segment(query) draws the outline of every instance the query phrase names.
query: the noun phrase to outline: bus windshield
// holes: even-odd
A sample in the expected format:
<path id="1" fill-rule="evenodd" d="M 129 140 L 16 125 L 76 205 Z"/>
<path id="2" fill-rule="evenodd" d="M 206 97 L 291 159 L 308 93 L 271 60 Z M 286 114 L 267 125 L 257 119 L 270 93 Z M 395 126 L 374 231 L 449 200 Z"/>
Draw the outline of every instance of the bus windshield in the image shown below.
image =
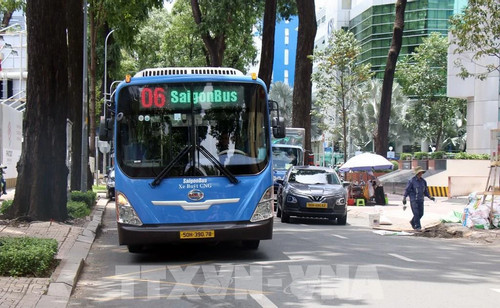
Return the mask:
<path id="1" fill-rule="evenodd" d="M 266 94 L 264 88 L 257 84 L 213 82 L 190 82 L 188 83 L 172 83 L 130 84 L 120 88 L 118 93 L 116 121 L 116 145 L 115 154 L 117 162 L 127 176 L 134 178 L 156 177 L 161 173 L 166 173 L 164 177 L 189 176 L 220 176 L 254 174 L 261 172 L 268 163 L 270 143 L 267 124 L 268 120 Z"/>

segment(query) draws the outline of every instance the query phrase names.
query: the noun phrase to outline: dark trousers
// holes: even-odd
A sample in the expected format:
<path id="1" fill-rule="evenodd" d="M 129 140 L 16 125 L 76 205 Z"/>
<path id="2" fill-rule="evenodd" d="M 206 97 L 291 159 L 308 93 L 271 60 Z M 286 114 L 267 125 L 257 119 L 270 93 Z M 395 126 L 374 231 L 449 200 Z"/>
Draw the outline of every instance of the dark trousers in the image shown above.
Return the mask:
<path id="1" fill-rule="evenodd" d="M 424 203 L 423 199 L 418 201 L 412 201 L 411 204 L 411 209 L 413 214 L 413 218 L 410 222 L 414 230 L 415 229 L 420 229 L 421 227 L 421 223 L 420 221 L 424 214 Z"/>

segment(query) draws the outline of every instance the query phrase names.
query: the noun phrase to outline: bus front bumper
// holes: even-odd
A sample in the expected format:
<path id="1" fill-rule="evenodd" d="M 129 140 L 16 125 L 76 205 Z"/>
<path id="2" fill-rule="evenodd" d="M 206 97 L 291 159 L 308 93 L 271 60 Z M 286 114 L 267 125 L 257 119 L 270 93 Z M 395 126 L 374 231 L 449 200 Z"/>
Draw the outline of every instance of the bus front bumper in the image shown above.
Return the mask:
<path id="1" fill-rule="evenodd" d="M 264 240 L 272 238 L 273 218 L 257 222 L 235 222 L 202 224 L 148 225 L 136 226 L 118 223 L 119 245 L 146 245 L 186 242 L 215 242 L 245 240 Z M 212 233 L 213 230 L 213 237 L 209 237 Z M 181 238 L 181 233 L 185 237 Z"/>

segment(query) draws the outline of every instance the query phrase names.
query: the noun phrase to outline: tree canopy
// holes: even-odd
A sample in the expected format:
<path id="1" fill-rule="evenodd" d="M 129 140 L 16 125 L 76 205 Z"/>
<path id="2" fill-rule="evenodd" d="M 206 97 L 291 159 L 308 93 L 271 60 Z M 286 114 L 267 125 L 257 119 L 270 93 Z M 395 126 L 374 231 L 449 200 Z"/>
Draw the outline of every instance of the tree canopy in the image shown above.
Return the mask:
<path id="1" fill-rule="evenodd" d="M 456 44 L 455 53 L 472 53 L 471 60 L 484 69 L 478 72 L 474 71 L 469 71 L 459 57 L 455 63 L 460 69 L 459 75 L 463 78 L 474 76 L 480 79 L 484 79 L 490 73 L 494 71 L 500 71 L 500 34 L 500 2 L 497 0 L 471 0 L 462 12 L 451 17 L 450 22 L 451 25 L 452 43 Z M 483 64 L 482 61 L 485 57 L 491 57 L 496 60 Z"/>
<path id="2" fill-rule="evenodd" d="M 317 64 L 317 69 L 312 75 L 312 79 L 316 85 L 316 92 L 317 104 L 321 112 L 329 124 L 327 128 L 330 133 L 335 137 L 340 139 L 345 159 L 347 159 L 347 152 L 349 127 L 357 125 L 356 123 L 349 124 L 349 120 L 356 121 L 352 113 L 348 112 L 361 97 L 363 95 L 359 90 L 364 82 L 368 81 L 372 75 L 370 64 L 358 64 L 358 58 L 361 48 L 353 33 L 341 30 L 333 31 L 328 40 L 327 46 L 322 50 L 316 51 L 313 57 L 312 57 Z"/>
<path id="3" fill-rule="evenodd" d="M 463 100 L 455 99 L 446 97 L 447 67 L 447 51 L 448 47 L 447 38 L 439 33 L 431 33 L 428 37 L 424 38 L 423 43 L 415 49 L 415 52 L 401 60 L 398 70 L 397 77 L 404 89 L 405 93 L 413 99 L 408 116 L 407 127 L 418 137 L 424 138 L 433 143 L 438 150 L 441 148 L 441 144 L 447 127 L 455 125 L 457 118 L 461 117 L 458 111 L 462 110 Z"/>

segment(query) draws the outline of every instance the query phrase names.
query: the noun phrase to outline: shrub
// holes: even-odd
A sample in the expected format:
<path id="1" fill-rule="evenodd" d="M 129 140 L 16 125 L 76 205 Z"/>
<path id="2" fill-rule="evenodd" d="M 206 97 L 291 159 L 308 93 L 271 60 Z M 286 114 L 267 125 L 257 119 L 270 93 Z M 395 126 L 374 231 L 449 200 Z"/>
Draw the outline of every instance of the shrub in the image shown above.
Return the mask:
<path id="1" fill-rule="evenodd" d="M 91 212 L 90 208 L 88 207 L 86 203 L 79 201 L 68 201 L 67 205 L 68 215 L 71 219 L 79 218 L 88 216 Z"/>
<path id="2" fill-rule="evenodd" d="M 96 193 L 92 191 L 83 192 L 81 191 L 71 191 L 70 196 L 70 201 L 85 202 L 83 203 L 87 204 L 88 208 L 92 208 L 94 206 L 96 199 Z"/>
<path id="3" fill-rule="evenodd" d="M 400 158 L 402 160 L 410 160 L 412 158 L 412 154 L 410 153 L 401 153 Z"/>
<path id="4" fill-rule="evenodd" d="M 18 238 L 0 238 L 0 275 L 5 276 L 23 276 L 46 277 L 50 276 L 52 270 L 55 266 L 57 261 L 54 258 L 58 249 L 58 242 L 54 239 L 46 239 L 27 237 L 22 237 Z"/>
<path id="5" fill-rule="evenodd" d="M 391 161 L 393 165 L 393 167 L 392 171 L 395 171 L 399 169 L 399 165 L 398 161 Z"/>
<path id="6" fill-rule="evenodd" d="M 415 152 L 413 156 L 414 156 L 414 159 L 419 160 L 424 160 L 428 158 L 428 153 L 426 152 Z"/>
<path id="7" fill-rule="evenodd" d="M 445 158 L 446 155 L 444 151 L 435 151 L 430 154 L 430 158 L 433 159 L 441 159 Z"/>
<path id="8" fill-rule="evenodd" d="M 0 206 L 0 214 L 4 214 L 11 205 L 12 205 L 13 201 L 14 200 L 6 200 L 2 202 Z"/>
<path id="9" fill-rule="evenodd" d="M 456 159 L 461 159 L 478 160 L 486 160 L 490 159 L 490 155 L 488 154 L 471 154 L 463 152 L 458 152 L 460 153 L 456 153 L 454 157 Z"/>

